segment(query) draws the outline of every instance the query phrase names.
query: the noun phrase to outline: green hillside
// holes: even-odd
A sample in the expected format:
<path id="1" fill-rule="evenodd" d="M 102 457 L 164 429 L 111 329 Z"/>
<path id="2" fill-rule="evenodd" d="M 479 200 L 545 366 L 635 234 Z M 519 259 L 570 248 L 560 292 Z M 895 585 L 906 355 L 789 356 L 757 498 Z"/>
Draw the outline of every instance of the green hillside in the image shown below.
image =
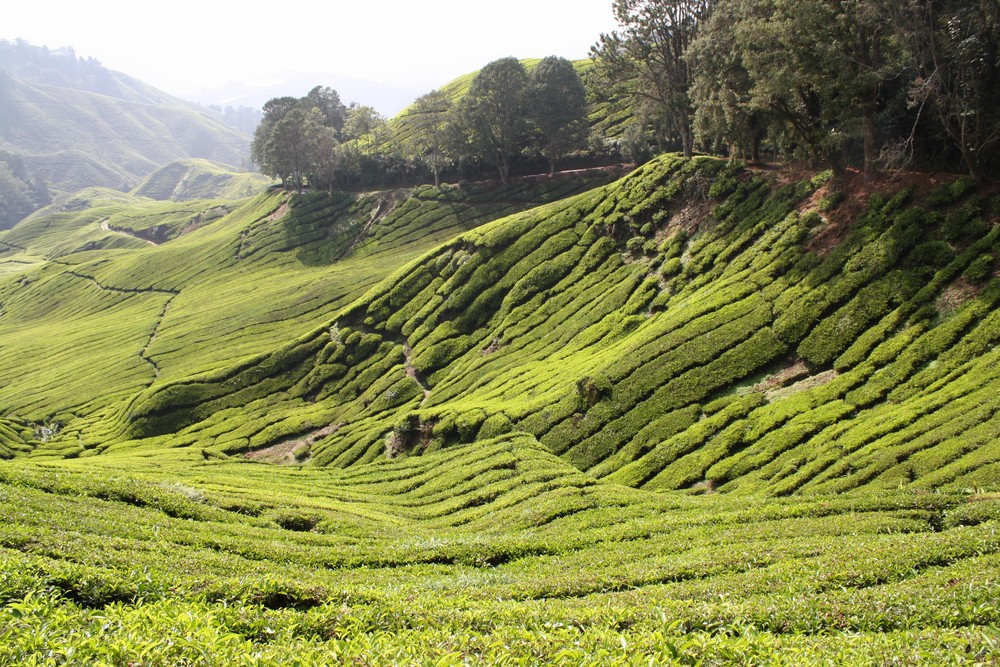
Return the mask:
<path id="1" fill-rule="evenodd" d="M 452 186 L 356 195 L 319 193 L 290 197 L 283 193 L 271 193 L 237 203 L 221 200 L 158 202 L 107 191 L 84 192 L 38 213 L 0 236 L 0 333 L 5 343 L 0 349 L 1 401 L 5 413 L 41 422 L 89 416 L 121 405 L 144 387 L 250 361 L 323 324 L 348 303 L 397 268 L 457 234 L 507 214 L 593 186 L 602 181 L 574 177 L 531 183 L 501 194 L 483 186 Z M 95 390 L 94 375 L 103 379 Z"/>
<path id="2" fill-rule="evenodd" d="M 990 664 L 997 644 L 998 500 L 995 496 L 896 493 L 759 500 L 724 494 L 702 497 L 650 493 L 595 481 L 538 446 L 531 436 L 514 435 L 423 456 L 343 470 L 284 468 L 249 462 L 207 461 L 178 452 L 169 458 L 101 456 L 82 462 L 0 464 L 0 600 L 0 661 L 13 664 L 289 664 L 514 665 L 875 664 Z"/>
<path id="3" fill-rule="evenodd" d="M 50 664 L 276 664 L 294 658 L 302 664 L 990 664 L 999 645 L 1000 395 L 997 385 L 999 198 L 990 186 L 942 176 L 868 185 L 829 176 L 750 170 L 716 159 L 663 156 L 619 180 L 603 175 L 526 179 L 509 185 L 468 184 L 355 194 L 268 192 L 239 202 L 212 198 L 170 203 L 96 189 L 40 212 L 0 236 L 0 458 L 0 573 L 0 662 Z"/>
<path id="4" fill-rule="evenodd" d="M 0 149 L 19 157 L 31 174 L 42 178 L 56 193 L 70 193 L 93 186 L 130 190 L 156 169 L 173 161 L 195 158 L 236 165 L 247 162 L 250 137 L 224 124 L 220 116 L 171 96 L 126 75 L 106 69 L 97 60 L 78 58 L 71 49 L 51 49 L 33 46 L 25 42 L 0 40 L 0 93 L 4 99 L 0 114 Z M 241 190 L 239 197 L 248 196 Z"/>
<path id="5" fill-rule="evenodd" d="M 156 304 L 176 291 L 167 322 L 176 317 L 178 343 L 169 343 L 171 327 L 160 327 L 148 352 L 163 360 L 156 380 L 130 401 L 128 408 L 69 435 L 73 450 L 107 447 L 111 440 L 126 440 L 121 446 L 191 446 L 228 455 L 325 431 L 311 446 L 315 463 L 342 466 L 377 460 L 386 454 L 424 453 L 510 432 L 529 432 L 543 447 L 597 478 L 651 489 L 704 489 L 742 492 L 840 491 L 854 488 L 966 488 L 997 483 L 997 395 L 994 386 L 995 301 L 1000 293 L 992 279 L 997 238 L 993 200 L 978 197 L 965 180 L 917 194 L 898 186 L 863 201 L 842 197 L 824 177 L 790 183 L 730 168 L 722 160 L 661 158 L 618 183 L 506 218 L 464 235 L 413 261 L 362 296 L 361 286 L 324 310 L 277 352 L 235 363 L 249 333 L 242 328 L 215 340 L 228 354 L 178 344 L 191 335 L 171 309 L 219 293 L 219 281 L 185 289 L 183 280 L 160 275 L 143 283 L 126 262 L 98 262 L 88 274 L 98 284 L 148 290 Z M 289 287 L 246 287 L 253 298 Z M 269 343 L 289 334 L 284 326 L 262 335 Z M 61 451 L 70 444 L 61 438 L 37 451 Z M 140 261 L 147 274 L 153 256 Z"/>
<path id="6" fill-rule="evenodd" d="M 262 191 L 271 184 L 271 180 L 258 173 L 241 172 L 229 166 L 200 159 L 177 160 L 162 166 L 146 177 L 132 192 L 136 195 L 158 200 L 225 199 L 234 200 L 247 198 Z"/>

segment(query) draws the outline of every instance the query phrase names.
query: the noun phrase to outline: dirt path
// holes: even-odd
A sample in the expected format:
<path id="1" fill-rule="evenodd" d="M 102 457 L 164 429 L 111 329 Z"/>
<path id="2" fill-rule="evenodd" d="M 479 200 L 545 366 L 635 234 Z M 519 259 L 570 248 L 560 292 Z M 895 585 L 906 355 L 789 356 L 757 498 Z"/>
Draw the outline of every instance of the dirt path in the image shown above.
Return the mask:
<path id="1" fill-rule="evenodd" d="M 342 427 L 342 423 L 328 425 L 320 429 L 313 431 L 302 437 L 279 442 L 275 444 L 243 453 L 243 457 L 250 460 L 278 465 L 301 465 L 309 460 L 312 446 L 319 440 L 334 433 Z"/>
<path id="2" fill-rule="evenodd" d="M 425 383 L 419 375 L 416 369 L 412 364 L 412 349 L 407 341 L 403 341 L 402 345 L 405 361 L 405 371 L 407 376 L 411 378 L 419 385 L 423 392 L 425 401 L 432 394 L 431 390 Z"/>

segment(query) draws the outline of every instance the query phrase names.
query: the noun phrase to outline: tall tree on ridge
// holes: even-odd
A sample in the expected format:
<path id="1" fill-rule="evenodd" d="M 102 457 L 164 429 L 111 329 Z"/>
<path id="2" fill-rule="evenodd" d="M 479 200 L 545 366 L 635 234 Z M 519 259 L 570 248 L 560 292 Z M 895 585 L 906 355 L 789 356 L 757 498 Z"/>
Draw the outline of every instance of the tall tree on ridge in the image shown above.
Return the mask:
<path id="1" fill-rule="evenodd" d="M 715 0 L 614 0 L 613 11 L 620 30 L 601 35 L 597 44 L 592 47 L 591 56 L 597 66 L 597 73 L 606 85 L 633 101 L 637 117 L 651 118 L 659 144 L 664 145 L 672 140 L 679 142 L 685 155 L 691 156 L 694 143 L 693 120 L 694 111 L 689 95 L 693 72 L 687 57 L 687 48 L 712 10 Z"/>
<path id="2" fill-rule="evenodd" d="M 572 63 L 564 58 L 549 56 L 538 63 L 529 75 L 528 88 L 528 110 L 537 135 L 536 140 L 539 151 L 550 163 L 550 175 L 554 174 L 557 160 L 563 157 L 572 150 L 583 147 L 586 143 L 589 129 L 587 117 L 587 93 L 582 81 Z"/>
<path id="3" fill-rule="evenodd" d="M 450 112 L 453 106 L 448 95 L 439 90 L 435 90 L 418 98 L 408 111 L 408 116 L 412 121 L 415 130 L 409 142 L 412 153 L 430 169 L 433 175 L 435 186 L 440 186 L 440 172 L 452 162 L 447 150 L 449 135 Z"/>
<path id="4" fill-rule="evenodd" d="M 526 69 L 520 61 L 512 57 L 505 57 L 487 64 L 476 76 L 458 108 L 458 122 L 465 131 L 466 148 L 471 154 L 494 164 L 504 185 L 508 180 L 512 158 L 519 149 L 527 131 L 526 96 L 528 77 Z"/>

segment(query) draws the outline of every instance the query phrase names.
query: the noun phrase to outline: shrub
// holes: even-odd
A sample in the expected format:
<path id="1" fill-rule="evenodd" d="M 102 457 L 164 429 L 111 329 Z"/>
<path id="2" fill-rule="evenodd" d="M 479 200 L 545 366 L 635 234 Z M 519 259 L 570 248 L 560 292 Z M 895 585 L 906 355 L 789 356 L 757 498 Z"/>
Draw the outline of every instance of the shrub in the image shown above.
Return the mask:
<path id="1" fill-rule="evenodd" d="M 278 526 L 287 530 L 301 532 L 307 532 L 312 530 L 318 525 L 321 520 L 321 516 L 317 513 L 301 508 L 283 508 L 269 511 L 264 513 L 262 517 L 274 522 Z"/>
<path id="2" fill-rule="evenodd" d="M 991 275 L 994 258 L 992 254 L 982 254 L 969 265 L 963 273 L 963 277 L 970 282 L 977 284 L 985 282 Z"/>

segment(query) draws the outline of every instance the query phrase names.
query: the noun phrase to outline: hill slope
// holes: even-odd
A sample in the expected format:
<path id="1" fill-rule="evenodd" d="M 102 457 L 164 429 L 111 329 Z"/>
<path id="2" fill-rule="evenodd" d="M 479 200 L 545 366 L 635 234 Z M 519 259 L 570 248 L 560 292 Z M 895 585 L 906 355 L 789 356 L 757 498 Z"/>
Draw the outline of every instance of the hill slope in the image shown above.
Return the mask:
<path id="1" fill-rule="evenodd" d="M 755 500 L 725 494 L 699 498 L 643 492 L 594 481 L 543 449 L 528 435 L 513 435 L 429 455 L 344 470 L 282 468 L 240 461 L 206 461 L 189 449 L 156 458 L 104 456 L 82 461 L 0 463 L 0 620 L 0 661 L 22 663 L 42 652 L 86 663 L 139 654 L 152 663 L 194 665 L 284 663 L 291 655 L 299 665 L 343 663 L 468 665 L 523 664 L 624 665 L 672 664 L 988 664 L 996 646 L 999 503 L 995 497 L 904 493 Z"/>
<path id="2" fill-rule="evenodd" d="M 132 192 L 139 196 L 159 200 L 224 199 L 235 200 L 249 197 L 262 191 L 272 183 L 270 179 L 258 173 L 238 172 L 229 166 L 200 159 L 177 160 L 161 167 L 146 177 Z"/>
<path id="3" fill-rule="evenodd" d="M 249 137 L 227 126 L 204 110 L 160 92 L 124 74 L 109 71 L 94 61 L 79 60 L 72 52 L 53 52 L 29 45 L 0 42 L 0 59 L 7 73 L 0 77 L 0 92 L 4 101 L 0 116 L 0 148 L 20 155 L 31 172 L 40 174 L 55 191 L 72 192 L 92 185 L 128 190 L 156 168 L 177 159 L 200 158 L 237 165 L 245 161 L 249 150 Z"/>
<path id="4" fill-rule="evenodd" d="M 263 195 L 244 201 L 155 202 L 123 193 L 91 190 L 0 235 L 0 457 L 0 506 L 0 662 L 145 662 L 249 665 L 294 659 L 300 663 L 645 665 L 652 664 L 989 664 L 998 646 L 1000 550 L 997 487 L 997 201 L 963 180 L 873 194 L 822 176 L 800 179 L 667 156 L 616 182 L 568 179 L 520 181 L 508 191 L 472 184 L 359 195 Z"/>
<path id="5" fill-rule="evenodd" d="M 301 196 L 271 193 L 238 203 L 223 201 L 155 202 L 132 195 L 99 190 L 83 192 L 33 216 L 0 236 L 0 377 L 0 401 L 4 415 L 17 415 L 32 422 L 68 422 L 117 407 L 147 385 L 179 379 L 255 358 L 326 322 L 346 305 L 393 270 L 461 232 L 499 217 L 608 180 L 602 175 L 531 182 L 499 194 L 490 186 L 449 186 L 357 195 L 320 193 Z"/>
<path id="6" fill-rule="evenodd" d="M 865 202 L 842 200 L 823 179 L 782 184 L 765 175 L 728 169 L 722 161 L 667 157 L 610 186 L 494 222 L 417 259 L 316 330 L 262 359 L 151 385 L 108 424 L 76 434 L 90 448 L 124 436 L 142 445 L 183 444 L 232 453 L 311 436 L 314 462 L 341 466 L 404 453 L 419 453 L 515 431 L 528 432 L 549 450 L 594 476 L 635 486 L 780 492 L 902 486 L 963 488 L 997 481 L 996 303 L 1000 288 L 993 275 L 998 230 L 992 205 L 959 181 L 920 197 L 898 186 Z"/>

